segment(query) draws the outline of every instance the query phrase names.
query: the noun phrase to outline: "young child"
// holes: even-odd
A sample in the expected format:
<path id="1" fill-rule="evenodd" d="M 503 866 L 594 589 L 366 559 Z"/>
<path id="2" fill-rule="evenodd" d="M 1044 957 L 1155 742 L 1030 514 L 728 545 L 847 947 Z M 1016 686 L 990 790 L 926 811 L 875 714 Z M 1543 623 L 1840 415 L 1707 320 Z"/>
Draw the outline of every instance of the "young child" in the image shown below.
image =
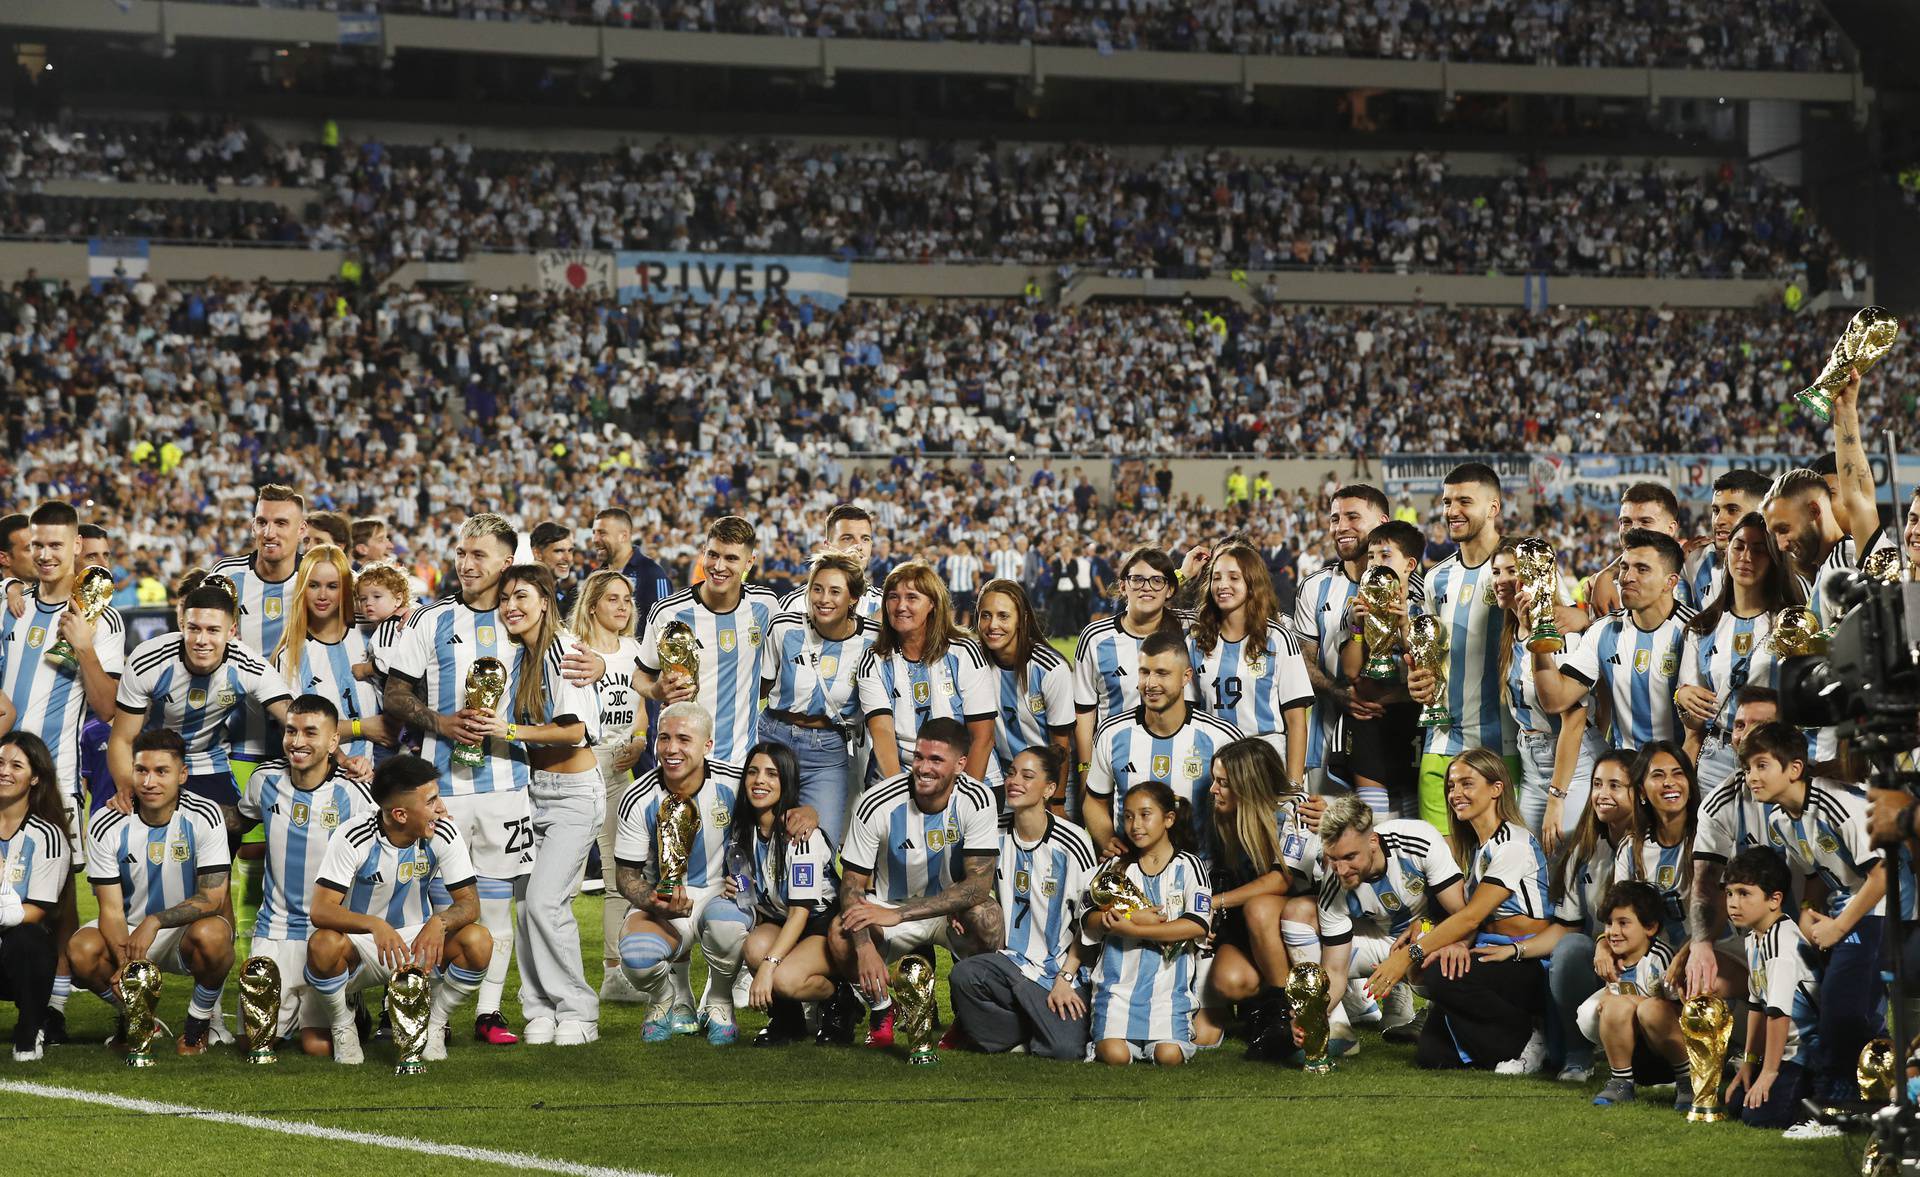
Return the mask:
<path id="1" fill-rule="evenodd" d="M 410 610 L 411 593 L 405 574 L 390 564 L 369 564 L 357 574 L 354 581 L 356 621 L 362 628 L 370 661 L 354 665 L 353 672 L 355 679 L 373 682 L 377 691 L 385 692 L 389 649 L 398 639 Z M 379 744 L 372 745 L 376 766 L 402 750 L 418 750 L 419 733 L 404 730 L 401 734 L 401 748 L 392 748 Z"/>
<path id="2" fill-rule="evenodd" d="M 1815 954 L 1795 922 L 1782 911 L 1790 893 L 1791 874 L 1783 858 L 1770 847 L 1755 847 L 1739 853 L 1726 867 L 1723 877 L 1728 918 L 1745 935 L 1749 974 L 1749 1011 L 1744 1062 L 1727 1088 L 1725 1099 L 1729 1112 L 1753 1128 L 1786 1128 L 1808 1118 L 1800 1103 L 1811 1089 L 1805 1066 L 1817 1050 L 1816 974 Z"/>
<path id="3" fill-rule="evenodd" d="M 1404 673 L 1390 680 L 1364 678 L 1362 670 L 1367 651 L 1361 637 L 1368 609 L 1357 594 L 1349 608 L 1348 635 L 1341 650 L 1342 672 L 1360 698 L 1382 704 L 1385 712 L 1378 717 L 1345 721 L 1357 794 L 1381 817 L 1415 816 L 1417 807 L 1419 716 L 1422 707 L 1406 693 Z M 1419 612 L 1418 603 L 1407 595 L 1419 579 L 1425 542 L 1417 526 L 1395 519 L 1374 528 L 1366 538 L 1368 568 L 1385 567 L 1400 576 L 1399 625 L 1403 643 L 1408 620 Z"/>
<path id="4" fill-rule="evenodd" d="M 1806 780 L 1809 748 L 1800 730 L 1774 721 L 1751 730 L 1739 749 L 1749 788 L 1764 810 L 1767 840 L 1780 851 L 1803 893 L 1798 928 L 1816 951 L 1827 953 L 1818 991 L 1819 1036 L 1824 1048 L 1813 1082 L 1813 1099 L 1848 1100 L 1856 1097 L 1855 1062 L 1863 1045 L 1884 1033 L 1885 989 L 1879 978 L 1886 883 L 1881 853 L 1871 845 L 1867 830 L 1868 800 L 1850 787 Z"/>
<path id="5" fill-rule="evenodd" d="M 1658 891 L 1645 882 L 1621 882 L 1610 887 L 1596 909 L 1601 936 L 1618 965 L 1618 980 L 1599 989 L 1582 1004 L 1575 1017 L 1582 1032 L 1605 1052 L 1612 1076 L 1592 1103 L 1605 1107 L 1634 1102 L 1636 1069 L 1662 1074 L 1670 1067 L 1676 1087 L 1675 1109 L 1684 1110 L 1691 1106 L 1692 1096 L 1684 1043 L 1679 1030 L 1677 1004 L 1668 997 L 1665 983 L 1673 951 L 1659 936 L 1665 903 Z"/>
<path id="6" fill-rule="evenodd" d="M 1110 1065 L 1124 1065 L 1140 1059 L 1171 1067 L 1188 1061 L 1196 1048 L 1191 1027 L 1196 1005 L 1198 960 L 1193 944 L 1207 935 L 1212 916 L 1211 893 L 1206 868 L 1185 846 L 1192 819 L 1186 802 L 1160 781 L 1148 781 L 1131 787 L 1123 798 L 1124 837 L 1132 848 L 1125 874 L 1155 906 L 1127 915 L 1108 910 L 1091 910 L 1082 921 L 1088 938 L 1104 941 L 1095 979 L 1091 1033 L 1095 1058 Z"/>

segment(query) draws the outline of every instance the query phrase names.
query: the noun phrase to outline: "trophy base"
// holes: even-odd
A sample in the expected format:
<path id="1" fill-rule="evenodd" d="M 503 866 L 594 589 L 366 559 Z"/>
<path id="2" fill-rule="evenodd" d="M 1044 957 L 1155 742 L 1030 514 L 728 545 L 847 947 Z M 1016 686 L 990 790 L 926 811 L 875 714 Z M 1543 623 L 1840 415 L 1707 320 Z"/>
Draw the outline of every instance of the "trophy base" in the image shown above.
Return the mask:
<path id="1" fill-rule="evenodd" d="M 1697 1104 L 1692 1106 L 1686 1115 L 1685 1120 L 1689 1123 L 1716 1123 L 1728 1121 L 1729 1117 L 1721 1105 L 1703 1106 Z"/>
<path id="2" fill-rule="evenodd" d="M 1803 410 L 1822 421 L 1830 421 L 1832 414 L 1832 398 L 1817 386 L 1794 394 L 1793 399 Z"/>
<path id="3" fill-rule="evenodd" d="M 1323 1057 L 1309 1060 L 1303 1064 L 1302 1069 L 1305 1074 L 1323 1076 L 1332 1074 L 1335 1068 L 1332 1059 Z"/>
<path id="4" fill-rule="evenodd" d="M 1526 648 L 1531 653 L 1559 653 L 1565 649 L 1565 641 L 1562 635 L 1555 630 L 1541 630 L 1531 635 L 1526 642 Z"/>
<path id="5" fill-rule="evenodd" d="M 426 1067 L 423 1060 L 408 1060 L 404 1059 L 397 1063 L 394 1069 L 394 1074 L 398 1076 L 417 1076 L 425 1073 Z"/>
<path id="6" fill-rule="evenodd" d="M 277 1063 L 277 1055 L 270 1047 L 249 1051 L 245 1058 L 246 1063 L 254 1065 L 272 1065 Z"/>
<path id="7" fill-rule="evenodd" d="M 914 1048 L 908 1053 L 906 1061 L 909 1065 L 920 1066 L 928 1066 L 937 1065 L 940 1060 L 933 1046 L 929 1045 Z"/>
<path id="8" fill-rule="evenodd" d="M 133 1068 L 149 1068 L 155 1066 L 155 1060 L 152 1052 L 133 1052 L 126 1055 L 125 1060 L 126 1065 Z"/>
<path id="9" fill-rule="evenodd" d="M 1421 712 L 1417 725 L 1424 728 L 1449 727 L 1454 725 L 1456 721 L 1449 711 L 1444 707 L 1436 705 L 1430 705 Z"/>
<path id="10" fill-rule="evenodd" d="M 1379 681 L 1391 680 L 1399 677 L 1400 663 L 1390 656 L 1369 658 L 1361 670 L 1361 677 Z"/>
<path id="11" fill-rule="evenodd" d="M 77 661 L 71 655 L 62 653 L 56 649 L 47 652 L 42 659 L 45 664 L 57 670 L 64 671 L 74 669 L 77 665 Z"/>
<path id="12" fill-rule="evenodd" d="M 470 768 L 476 768 L 482 766 L 486 761 L 486 756 L 478 747 L 466 745 L 456 745 L 450 755 L 450 761 L 455 765 Z"/>

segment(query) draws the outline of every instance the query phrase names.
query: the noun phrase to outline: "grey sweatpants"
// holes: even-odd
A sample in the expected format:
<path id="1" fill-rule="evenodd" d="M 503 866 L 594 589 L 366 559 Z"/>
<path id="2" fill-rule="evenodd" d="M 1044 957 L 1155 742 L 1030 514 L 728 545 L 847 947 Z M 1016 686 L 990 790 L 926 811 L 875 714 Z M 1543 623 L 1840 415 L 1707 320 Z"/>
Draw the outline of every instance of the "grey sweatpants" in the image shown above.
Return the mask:
<path id="1" fill-rule="evenodd" d="M 535 772 L 529 788 L 535 835 L 535 859 L 518 912 L 516 961 L 521 978 L 520 997 L 523 1016 L 528 1020 L 545 1016 L 561 1021 L 598 1021 L 599 995 L 585 980 L 578 925 L 572 910 L 573 891 L 588 854 L 600 830 L 605 807 L 604 787 L 598 769 L 572 774 Z"/>
<path id="2" fill-rule="evenodd" d="M 988 1053 L 1003 1053 L 1022 1045 L 1033 1055 L 1071 1061 L 1085 1060 L 1089 1037 L 1089 1017 L 1085 1014 L 1074 1020 L 1063 1019 L 1047 1005 L 1048 991 L 1022 973 L 1012 959 L 1001 952 L 989 952 L 958 960 L 949 974 L 950 994 L 958 1024 Z M 1091 997 L 1083 988 L 1079 993 L 1085 1002 Z"/>

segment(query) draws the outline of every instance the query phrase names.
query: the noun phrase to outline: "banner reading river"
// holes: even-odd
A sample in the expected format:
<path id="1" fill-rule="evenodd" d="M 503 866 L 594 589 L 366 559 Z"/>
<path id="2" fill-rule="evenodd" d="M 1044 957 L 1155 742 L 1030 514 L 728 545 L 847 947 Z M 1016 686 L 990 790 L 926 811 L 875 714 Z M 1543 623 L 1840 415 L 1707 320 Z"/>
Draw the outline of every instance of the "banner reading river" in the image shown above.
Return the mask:
<path id="1" fill-rule="evenodd" d="M 849 264 L 820 257 L 678 253 L 622 252 L 616 256 L 618 297 L 623 302 L 644 301 L 669 302 L 685 298 L 702 303 L 721 301 L 740 294 L 762 302 L 772 295 L 796 304 L 803 299 L 822 309 L 838 309 L 849 295 Z"/>

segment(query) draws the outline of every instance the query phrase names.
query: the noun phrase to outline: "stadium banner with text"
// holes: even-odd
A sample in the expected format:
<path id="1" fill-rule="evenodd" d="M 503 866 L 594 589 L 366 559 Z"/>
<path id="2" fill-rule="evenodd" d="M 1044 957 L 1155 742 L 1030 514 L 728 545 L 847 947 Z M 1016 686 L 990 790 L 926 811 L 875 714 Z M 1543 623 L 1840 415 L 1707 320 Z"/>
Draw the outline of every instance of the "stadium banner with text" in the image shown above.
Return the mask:
<path id="1" fill-rule="evenodd" d="M 1622 492 L 1636 482 L 1655 482 L 1672 488 L 1681 499 L 1703 502 L 1711 497 L 1713 481 L 1736 467 L 1755 470 L 1770 480 L 1795 467 L 1811 465 L 1815 456 L 1780 453 L 1738 454 L 1636 454 L 1592 453 L 1460 454 L 1395 455 L 1381 459 L 1383 487 L 1391 498 L 1404 492 L 1416 497 L 1439 495 L 1443 476 L 1458 464 L 1477 461 L 1493 466 L 1509 493 L 1522 489 L 1548 499 L 1560 498 L 1585 508 L 1617 506 Z M 1867 454 L 1880 503 L 1893 505 L 1896 489 L 1903 500 L 1920 483 L 1920 454 L 1899 454 L 1897 470 L 1891 470 L 1884 452 Z"/>
<path id="2" fill-rule="evenodd" d="M 700 303 L 723 301 L 739 294 L 763 302 L 771 295 L 796 303 L 804 298 L 819 308 L 837 310 L 849 297 L 849 264 L 821 257 L 796 256 L 623 252 L 617 254 L 618 294 L 621 301 L 673 302 L 683 298 Z"/>
<path id="3" fill-rule="evenodd" d="M 145 276 L 148 272 L 150 251 L 148 239 L 133 237 L 104 237 L 88 239 L 88 273 L 92 289 L 98 293 L 108 281 L 132 281 Z"/>
<path id="4" fill-rule="evenodd" d="M 601 297 L 613 297 L 615 293 L 614 271 L 615 259 L 613 253 L 563 250 L 540 251 L 536 256 L 540 287 L 545 292 L 592 294 Z"/>

